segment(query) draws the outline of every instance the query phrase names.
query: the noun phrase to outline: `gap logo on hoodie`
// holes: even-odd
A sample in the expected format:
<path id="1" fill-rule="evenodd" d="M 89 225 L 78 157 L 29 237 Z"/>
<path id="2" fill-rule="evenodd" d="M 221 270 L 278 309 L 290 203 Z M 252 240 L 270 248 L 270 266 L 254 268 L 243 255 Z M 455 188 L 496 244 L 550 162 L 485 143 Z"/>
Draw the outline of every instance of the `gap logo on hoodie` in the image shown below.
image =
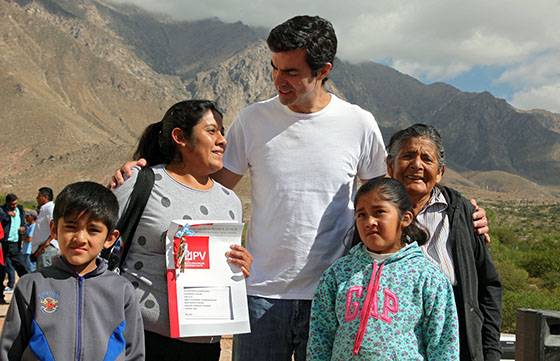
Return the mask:
<path id="1" fill-rule="evenodd" d="M 383 293 L 384 297 L 383 301 L 382 312 L 379 314 L 378 303 L 379 280 L 377 278 L 377 282 L 373 285 L 372 300 L 370 304 L 370 310 L 369 317 L 381 320 L 389 324 L 393 321 L 391 315 L 398 313 L 398 297 L 388 288 L 383 288 Z M 361 305 L 359 300 L 363 298 L 364 291 L 367 289 L 362 286 L 353 286 L 348 289 L 346 296 L 346 306 L 344 319 L 347 323 L 358 317 L 362 308 L 362 305 L 366 303 L 367 299 L 362 300 Z M 374 276 L 379 270 L 378 266 L 375 262 L 373 272 Z"/>

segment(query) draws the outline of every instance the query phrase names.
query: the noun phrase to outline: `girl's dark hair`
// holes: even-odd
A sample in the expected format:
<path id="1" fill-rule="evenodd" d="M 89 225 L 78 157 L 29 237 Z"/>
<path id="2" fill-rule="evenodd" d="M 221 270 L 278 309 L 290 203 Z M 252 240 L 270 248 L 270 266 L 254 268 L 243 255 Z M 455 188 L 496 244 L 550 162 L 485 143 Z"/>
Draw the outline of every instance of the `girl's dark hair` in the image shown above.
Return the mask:
<path id="1" fill-rule="evenodd" d="M 171 135 L 173 128 L 180 128 L 187 140 L 191 141 L 193 127 L 195 127 L 203 116 L 209 111 L 215 112 L 222 118 L 222 114 L 214 102 L 207 100 L 186 100 L 175 104 L 166 112 L 161 121 L 151 124 L 145 128 L 139 140 L 138 145 L 132 158 L 136 159 L 145 158 L 150 165 L 165 164 L 169 163 L 178 157 L 175 144 Z"/>
<path id="2" fill-rule="evenodd" d="M 56 198 L 53 213 L 53 219 L 56 223 L 61 218 L 65 218 L 76 217 L 83 213 L 91 219 L 102 222 L 108 229 L 110 233 L 114 230 L 118 217 L 119 206 L 116 196 L 107 188 L 97 183 L 88 181 L 84 181 L 71 184 L 65 187 Z"/>
<path id="3" fill-rule="evenodd" d="M 399 216 L 402 216 L 407 211 L 413 212 L 413 207 L 409 197 L 403 185 L 398 180 L 391 178 L 387 178 L 382 176 L 370 180 L 361 186 L 356 193 L 354 200 L 354 205 L 356 206 L 361 197 L 370 192 L 377 191 L 381 198 L 394 204 L 399 210 Z M 402 242 L 408 244 L 415 241 L 420 245 L 425 244 L 429 237 L 427 231 L 421 228 L 414 219 L 410 225 L 403 229 L 402 236 Z M 352 246 L 362 242 L 354 221 L 353 232 Z"/>

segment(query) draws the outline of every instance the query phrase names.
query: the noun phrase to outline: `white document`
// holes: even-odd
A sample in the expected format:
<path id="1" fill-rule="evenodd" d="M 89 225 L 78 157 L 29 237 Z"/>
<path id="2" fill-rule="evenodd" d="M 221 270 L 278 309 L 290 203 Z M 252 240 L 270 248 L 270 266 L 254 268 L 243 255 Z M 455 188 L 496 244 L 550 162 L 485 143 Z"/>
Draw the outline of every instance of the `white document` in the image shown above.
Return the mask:
<path id="1" fill-rule="evenodd" d="M 229 251 L 232 244 L 240 244 L 243 224 L 223 221 L 174 220 L 169 227 L 166 238 L 166 256 L 169 312 L 171 337 L 212 336 L 229 334 L 250 333 L 245 280 L 241 269 L 228 263 L 225 253 Z"/>
<path id="2" fill-rule="evenodd" d="M 230 287 L 190 287 L 184 289 L 183 299 L 185 307 L 185 318 L 190 319 L 214 319 L 231 320 L 232 318 L 230 303 Z"/>

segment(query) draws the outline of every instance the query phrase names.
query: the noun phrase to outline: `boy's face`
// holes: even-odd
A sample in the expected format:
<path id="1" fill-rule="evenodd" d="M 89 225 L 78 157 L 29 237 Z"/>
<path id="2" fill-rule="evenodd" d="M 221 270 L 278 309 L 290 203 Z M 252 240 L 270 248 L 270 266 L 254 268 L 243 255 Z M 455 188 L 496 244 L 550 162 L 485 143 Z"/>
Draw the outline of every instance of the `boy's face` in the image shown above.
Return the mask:
<path id="1" fill-rule="evenodd" d="M 56 221 L 51 223 L 51 233 L 54 239 L 58 240 L 60 251 L 62 255 L 68 263 L 72 265 L 75 271 L 82 276 L 92 271 L 96 268 L 96 258 L 103 248 L 109 247 L 115 242 L 119 235 L 117 229 L 109 234 L 107 226 L 103 222 L 96 220 L 90 218 L 88 214 L 81 214 L 76 217 L 66 218 L 68 219 L 61 218 Z"/>

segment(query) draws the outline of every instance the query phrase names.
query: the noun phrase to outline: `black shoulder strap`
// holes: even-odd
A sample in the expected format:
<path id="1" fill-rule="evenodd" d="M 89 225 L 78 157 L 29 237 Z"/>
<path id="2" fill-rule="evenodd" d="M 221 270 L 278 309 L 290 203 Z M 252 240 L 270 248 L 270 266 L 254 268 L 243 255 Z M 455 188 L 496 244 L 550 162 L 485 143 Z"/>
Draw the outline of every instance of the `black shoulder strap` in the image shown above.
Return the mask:
<path id="1" fill-rule="evenodd" d="M 151 168 L 145 167 L 140 170 L 127 206 L 125 210 L 119 219 L 116 227 L 120 232 L 120 238 L 111 249 L 104 250 L 105 255 L 102 252 L 102 257 L 107 258 L 109 263 L 109 269 L 113 270 L 117 268 L 121 269 L 127 255 L 131 243 L 140 219 L 151 193 L 153 187 L 155 176 Z"/>

